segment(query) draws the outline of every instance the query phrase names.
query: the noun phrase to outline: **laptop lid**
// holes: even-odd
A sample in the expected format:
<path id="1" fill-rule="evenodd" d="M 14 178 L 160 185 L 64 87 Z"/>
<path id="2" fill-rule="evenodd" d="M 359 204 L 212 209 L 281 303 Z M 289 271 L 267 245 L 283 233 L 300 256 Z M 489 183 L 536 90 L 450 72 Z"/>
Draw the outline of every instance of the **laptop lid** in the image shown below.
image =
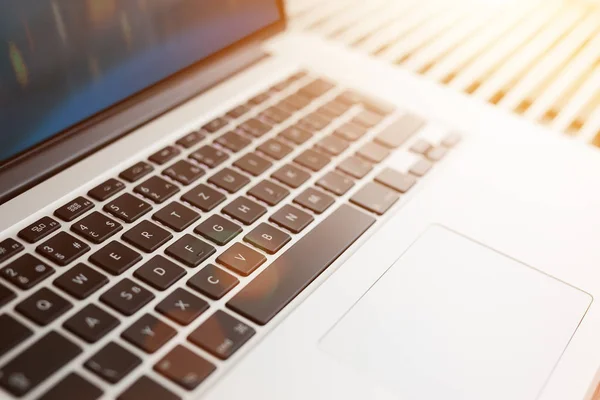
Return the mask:
<path id="1" fill-rule="evenodd" d="M 0 61 L 0 204 L 30 187 L 229 76 L 263 55 L 259 47 L 260 42 L 285 28 L 285 18 L 282 0 L 84 0 L 76 2 L 68 0 L 8 0 L 0 8 L 0 47 L 4 47 Z"/>

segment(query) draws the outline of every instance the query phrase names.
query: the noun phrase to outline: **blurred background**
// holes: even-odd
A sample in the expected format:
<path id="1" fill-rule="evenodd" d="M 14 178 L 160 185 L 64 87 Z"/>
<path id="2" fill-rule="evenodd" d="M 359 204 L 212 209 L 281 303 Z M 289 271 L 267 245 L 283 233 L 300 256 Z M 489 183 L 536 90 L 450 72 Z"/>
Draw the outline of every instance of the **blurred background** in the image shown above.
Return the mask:
<path id="1" fill-rule="evenodd" d="M 587 0 L 292 0 L 286 0 L 291 18 L 291 28 L 311 32 L 414 73 L 562 132 L 578 140 L 600 147 L 600 1 Z"/>

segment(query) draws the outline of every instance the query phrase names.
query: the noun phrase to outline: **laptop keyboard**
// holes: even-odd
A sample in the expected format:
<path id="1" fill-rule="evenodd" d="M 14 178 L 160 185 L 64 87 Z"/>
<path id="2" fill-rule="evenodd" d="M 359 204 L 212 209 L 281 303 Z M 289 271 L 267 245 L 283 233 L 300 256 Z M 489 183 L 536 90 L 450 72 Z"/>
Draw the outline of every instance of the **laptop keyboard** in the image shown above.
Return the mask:
<path id="1" fill-rule="evenodd" d="M 71 387 L 81 400 L 99 399 L 107 388 L 132 375 L 139 376 L 123 389 L 119 399 L 176 399 L 195 390 L 224 364 L 356 241 L 407 192 L 460 140 L 460 135 L 448 133 L 436 144 L 418 136 L 428 122 L 419 116 L 401 112 L 387 104 L 341 88 L 327 80 L 301 71 L 179 139 L 82 194 L 0 243 L 0 318 L 0 388 L 19 398 L 32 393 L 40 385 L 65 370 L 40 399 L 64 399 Z M 393 151 L 410 142 L 414 162 L 406 172 L 379 166 Z M 189 326 L 193 329 L 187 337 L 175 340 L 180 329 Z M 149 355 L 163 351 L 165 356 L 149 365 Z M 52 326 L 36 336 L 35 327 Z M 3 357 L 18 345 L 18 351 Z"/>

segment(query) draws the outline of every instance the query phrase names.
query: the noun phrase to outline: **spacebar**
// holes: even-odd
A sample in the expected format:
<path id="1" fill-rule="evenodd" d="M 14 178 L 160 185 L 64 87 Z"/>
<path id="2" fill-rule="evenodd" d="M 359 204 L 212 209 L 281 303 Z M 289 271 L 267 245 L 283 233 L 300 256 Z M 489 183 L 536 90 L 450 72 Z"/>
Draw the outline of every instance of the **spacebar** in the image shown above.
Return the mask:
<path id="1" fill-rule="evenodd" d="M 375 222 L 374 218 L 348 205 L 342 205 L 272 263 L 227 303 L 228 307 L 258 324 L 264 325 L 268 322 L 328 267 Z"/>

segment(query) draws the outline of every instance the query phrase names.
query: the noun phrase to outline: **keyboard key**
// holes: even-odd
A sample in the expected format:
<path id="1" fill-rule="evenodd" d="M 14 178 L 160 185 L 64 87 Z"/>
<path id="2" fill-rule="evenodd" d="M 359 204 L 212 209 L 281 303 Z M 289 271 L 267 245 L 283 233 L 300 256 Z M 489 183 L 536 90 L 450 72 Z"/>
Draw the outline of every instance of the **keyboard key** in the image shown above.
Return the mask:
<path id="1" fill-rule="evenodd" d="M 434 165 L 428 160 L 423 158 L 414 163 L 410 168 L 409 171 L 412 175 L 414 175 L 418 177 L 422 177 L 428 173 L 432 167 Z"/>
<path id="2" fill-rule="evenodd" d="M 55 220 L 47 216 L 40 219 L 19 232 L 18 236 L 23 239 L 30 243 L 34 243 L 46 237 L 60 228 L 60 224 Z"/>
<path id="3" fill-rule="evenodd" d="M 185 148 L 188 149 L 196 145 L 206 138 L 206 136 L 202 133 L 198 131 L 194 131 L 179 139 L 176 143 L 176 144 Z"/>
<path id="4" fill-rule="evenodd" d="M 136 322 L 123 332 L 122 337 L 129 342 L 144 351 L 151 354 L 154 353 L 168 342 L 172 338 L 176 335 L 177 331 L 157 318 L 149 314 L 145 314 Z"/>
<path id="5" fill-rule="evenodd" d="M 249 112 L 251 108 L 245 105 L 239 105 L 227 113 L 227 116 L 233 119 L 235 119 L 239 118 Z"/>
<path id="6" fill-rule="evenodd" d="M 205 175 L 205 170 L 202 168 L 189 162 L 184 160 L 180 160 L 168 168 L 163 171 L 163 175 L 167 176 L 173 179 L 186 186 L 194 182 L 204 175 Z"/>
<path id="7" fill-rule="evenodd" d="M 242 232 L 242 228 L 238 225 L 223 217 L 215 214 L 199 225 L 194 231 L 204 237 L 221 246 L 226 244 L 236 237 L 240 233 Z"/>
<path id="8" fill-rule="evenodd" d="M 1 284 L 0 285 L 0 307 L 2 307 L 3 306 L 16 297 L 16 294 L 11 290 L 5 286 Z"/>
<path id="9" fill-rule="evenodd" d="M 175 147 L 171 146 L 167 146 L 167 147 L 155 153 L 149 157 L 149 160 L 159 165 L 162 165 L 170 161 L 176 157 L 180 154 L 180 150 Z"/>
<path id="10" fill-rule="evenodd" d="M 24 250 L 24 246 L 22 244 L 11 238 L 8 238 L 0 242 L 0 263 L 5 261 Z"/>
<path id="11" fill-rule="evenodd" d="M 333 83 L 329 82 L 321 78 L 319 78 L 303 87 L 299 92 L 309 97 L 314 98 L 319 97 L 335 87 Z"/>
<path id="12" fill-rule="evenodd" d="M 257 119 L 253 118 L 246 121 L 239 126 L 243 131 L 255 137 L 261 137 L 272 129 L 270 125 Z"/>
<path id="13" fill-rule="evenodd" d="M 114 309 L 127 316 L 132 315 L 153 299 L 155 295 L 128 279 L 123 279 L 101 296 L 100 300 Z"/>
<path id="14" fill-rule="evenodd" d="M 84 366 L 89 370 L 97 375 L 101 378 L 110 383 L 117 383 L 130 373 L 141 364 L 141 359 L 114 342 L 110 342 L 100 350 L 86 362 Z M 149 399 L 154 397 L 150 396 Z"/>
<path id="15" fill-rule="evenodd" d="M 191 235 L 187 234 L 165 250 L 166 254 L 181 262 L 189 267 L 195 267 L 199 265 L 213 254 L 215 253 L 216 249 L 212 246 L 201 240 Z"/>
<path id="16" fill-rule="evenodd" d="M 93 208 L 93 203 L 89 200 L 85 198 L 80 196 L 59 208 L 54 213 L 57 217 L 66 222 L 70 222 L 81 216 L 88 211 Z"/>
<path id="17" fill-rule="evenodd" d="M 393 191 L 377 183 L 369 182 L 350 199 L 351 202 L 367 210 L 375 213 L 382 216 L 400 197 Z"/>
<path id="18" fill-rule="evenodd" d="M 242 150 L 250 144 L 251 140 L 233 131 L 229 131 L 218 138 L 214 142 L 234 152 L 238 152 Z"/>
<path id="19" fill-rule="evenodd" d="M 72 304 L 52 291 L 46 288 L 42 288 L 20 303 L 15 307 L 16 311 L 20 313 L 34 322 L 42 326 L 45 326 L 52 322 L 67 311 L 72 308 Z"/>
<path id="20" fill-rule="evenodd" d="M 135 246 L 142 251 L 149 253 L 153 252 L 165 243 L 172 239 L 173 235 L 166 230 L 149 221 L 143 221 L 123 235 L 123 240 Z"/>
<path id="21" fill-rule="evenodd" d="M 287 234 L 265 223 L 261 223 L 243 238 L 244 240 L 249 243 L 270 254 L 274 254 L 277 252 L 291 240 L 291 237 Z"/>
<path id="22" fill-rule="evenodd" d="M 390 155 L 390 151 L 386 148 L 378 144 L 373 142 L 368 142 L 370 143 L 365 144 L 362 148 L 358 150 L 357 155 L 366 160 L 373 163 L 379 163 Z"/>
<path id="23" fill-rule="evenodd" d="M 71 230 L 86 239 L 96 244 L 100 244 L 121 230 L 123 229 L 122 225 L 98 212 L 93 212 L 71 226 Z"/>
<path id="24" fill-rule="evenodd" d="M 196 212 L 188 208 L 177 202 L 173 202 L 153 215 L 153 219 L 161 223 L 178 232 L 182 231 L 188 227 L 200 218 L 200 215 Z"/>
<path id="25" fill-rule="evenodd" d="M 330 206 L 334 204 L 335 200 L 333 197 L 326 194 L 316 189 L 312 188 L 308 188 L 302 193 L 294 199 L 294 203 L 298 204 L 318 214 L 320 214 L 327 210 Z"/>
<path id="26" fill-rule="evenodd" d="M 203 126 L 202 129 L 210 133 L 214 133 L 228 125 L 229 121 L 225 118 L 221 117 L 218 117 Z"/>
<path id="27" fill-rule="evenodd" d="M 152 206 L 148 203 L 127 192 L 104 206 L 104 210 L 109 213 L 125 222 L 130 223 L 134 222 L 140 218 L 152 209 Z"/>
<path id="28" fill-rule="evenodd" d="M 28 393 L 80 354 L 82 350 L 76 345 L 59 334 L 55 331 L 51 331 L 36 342 L 20 354 L 15 357 L 0 369 L 0 385 L 9 392 L 16 396 L 23 396 Z"/>
<path id="29" fill-rule="evenodd" d="M 279 134 L 279 137 L 283 138 L 297 145 L 302 145 L 307 141 L 312 138 L 312 134 L 303 129 L 296 125 L 288 128 Z"/>
<path id="30" fill-rule="evenodd" d="M 292 188 L 297 188 L 307 181 L 310 177 L 310 174 L 300 169 L 295 166 L 290 164 L 286 164 L 278 170 L 272 174 L 273 178 L 283 183 Z"/>
<path id="31" fill-rule="evenodd" d="M 291 107 L 293 110 L 298 111 L 302 109 L 308 105 L 312 102 L 312 98 L 306 96 L 298 92 L 289 96 L 282 101 L 287 106 Z"/>
<path id="32" fill-rule="evenodd" d="M 263 111 L 260 115 L 260 117 L 266 119 L 275 124 L 279 124 L 282 123 L 291 117 L 291 113 L 283 109 L 278 108 L 274 106 L 267 109 Z"/>
<path id="33" fill-rule="evenodd" d="M 147 180 L 143 183 L 135 187 L 134 191 L 151 200 L 158 204 L 162 203 L 175 194 L 179 191 L 178 187 L 157 176 L 153 176 Z"/>
<path id="34" fill-rule="evenodd" d="M 187 283 L 190 287 L 212 299 L 217 300 L 221 298 L 239 284 L 239 280 L 233 276 L 219 268 L 211 264 L 209 264 L 192 277 Z"/>
<path id="35" fill-rule="evenodd" d="M 337 99 L 339 101 L 350 105 L 361 104 L 367 109 L 377 113 L 381 115 L 386 115 L 390 114 L 395 111 L 395 107 L 391 104 L 376 100 L 360 94 L 356 92 L 348 90 L 341 94 Z"/>
<path id="36" fill-rule="evenodd" d="M 303 118 L 300 122 L 301 125 L 310 127 L 310 130 L 314 132 L 323 130 L 325 128 L 332 122 L 332 118 L 327 115 L 322 115 L 317 112 L 314 112 Z"/>
<path id="37" fill-rule="evenodd" d="M 249 100 L 248 102 L 253 105 L 259 105 L 263 103 L 269 99 L 270 97 L 271 96 L 267 93 L 261 93 L 257 95 Z"/>
<path id="38" fill-rule="evenodd" d="M 318 112 L 325 115 L 328 115 L 333 118 L 337 118 L 339 117 L 349 110 L 351 106 L 335 100 L 332 100 L 324 105 L 318 109 Z"/>
<path id="39" fill-rule="evenodd" d="M 159 255 L 157 255 L 135 271 L 134 276 L 154 288 L 162 291 L 166 290 L 185 275 L 185 270 L 174 263 Z"/>
<path id="40" fill-rule="evenodd" d="M 280 141 L 273 139 L 269 139 L 257 148 L 257 150 L 276 160 L 280 160 L 292 152 L 293 148 Z"/>
<path id="41" fill-rule="evenodd" d="M 225 360 L 229 358 L 245 344 L 255 333 L 254 329 L 226 313 L 223 311 L 219 310 L 208 319 L 198 328 L 189 335 L 188 340 L 212 354 L 220 359 Z"/>
<path id="42" fill-rule="evenodd" d="M 349 191 L 354 185 L 354 181 L 352 179 L 333 171 L 328 173 L 316 182 L 316 185 L 322 188 L 339 196 L 343 195 Z"/>
<path id="43" fill-rule="evenodd" d="M 8 281 L 13 284 L 22 289 L 29 289 L 36 285 L 54 273 L 56 271 L 44 263 L 37 258 L 29 254 L 24 254 L 24 255 L 15 260 L 0 270 L 1 275 Z"/>
<path id="44" fill-rule="evenodd" d="M 260 325 L 264 325 L 268 322 L 326 269 L 374 223 L 375 219 L 348 205 L 343 205 L 326 218 L 274 261 L 227 303 L 228 307 Z"/>
<path id="45" fill-rule="evenodd" d="M 151 165 L 143 161 L 140 161 L 131 167 L 122 172 L 119 176 L 123 179 L 129 182 L 135 182 L 153 171 L 155 169 Z"/>
<path id="46" fill-rule="evenodd" d="M 409 150 L 414 153 L 422 155 L 425 155 L 432 147 L 432 145 L 427 141 L 423 139 L 417 139 L 411 146 Z"/>
<path id="47" fill-rule="evenodd" d="M 362 179 L 373 169 L 373 165 L 364 161 L 354 155 L 342 161 L 337 167 L 338 170 L 357 179 Z"/>
<path id="48" fill-rule="evenodd" d="M 375 137 L 375 141 L 384 146 L 392 149 L 400 147 L 403 144 L 425 125 L 425 121 L 416 115 L 410 114 L 405 114 L 387 127 Z"/>
<path id="49" fill-rule="evenodd" d="M 59 233 L 47 241 L 37 247 L 36 251 L 43 256 L 61 266 L 66 266 L 82 255 L 90 250 L 90 248 L 87 244 L 65 232 L 59 232 Z"/>
<path id="50" fill-rule="evenodd" d="M 28 328 L 19 322 L 11 316 L 7 314 L 2 314 L 0 317 L 0 325 L 3 329 L 0 329 L 0 357 L 8 352 L 31 336 L 34 333 Z"/>
<path id="51" fill-rule="evenodd" d="M 156 306 L 156 310 L 170 319 L 182 325 L 188 325 L 192 322 L 208 309 L 209 309 L 209 304 L 205 301 L 180 288 L 178 288 L 161 302 Z"/>
<path id="52" fill-rule="evenodd" d="M 223 208 L 222 212 L 227 215 L 247 225 L 251 225 L 253 223 L 259 218 L 267 212 L 266 208 L 251 200 L 245 197 L 239 197 Z"/>
<path id="53" fill-rule="evenodd" d="M 352 122 L 367 128 L 371 128 L 375 126 L 381 122 L 385 118 L 379 114 L 368 111 L 362 111 L 357 115 L 353 118 Z"/>
<path id="54" fill-rule="evenodd" d="M 431 160 L 429 161 L 437 162 L 444 158 L 448 151 L 448 149 L 444 147 L 440 146 L 436 147 L 434 147 L 429 150 L 426 154 L 427 159 Z"/>
<path id="55" fill-rule="evenodd" d="M 154 369 L 161 374 L 187 390 L 193 390 L 205 380 L 216 368 L 215 366 L 179 344 L 161 360 L 155 365 Z"/>
<path id="56" fill-rule="evenodd" d="M 333 135 L 339 136 L 339 137 L 348 141 L 353 142 L 359 139 L 367 133 L 368 129 L 362 126 L 357 125 L 350 122 L 343 125 L 336 129 Z"/>
<path id="57" fill-rule="evenodd" d="M 415 185 L 417 179 L 413 176 L 408 174 L 404 174 L 390 168 L 386 168 L 378 174 L 374 180 L 398 192 L 403 193 L 407 192 L 411 188 Z"/>
<path id="58" fill-rule="evenodd" d="M 142 399 L 163 400 L 181 400 L 181 398 L 166 389 L 151 379 L 146 376 L 143 376 L 139 379 L 117 398 L 117 400 L 138 400 Z"/>
<path id="59" fill-rule="evenodd" d="M 266 203 L 271 206 L 277 205 L 281 201 L 291 193 L 288 190 L 268 180 L 263 180 L 249 191 L 248 194 Z"/>
<path id="60" fill-rule="evenodd" d="M 225 190 L 230 193 L 234 193 L 238 191 L 250 182 L 250 179 L 243 175 L 229 168 L 224 168 L 208 179 L 208 182 L 216 186 Z"/>
<path id="61" fill-rule="evenodd" d="M 345 140 L 332 135 L 325 137 L 316 143 L 316 147 L 325 152 L 333 156 L 339 155 L 345 151 L 349 146 L 350 144 Z"/>
<path id="62" fill-rule="evenodd" d="M 103 395 L 103 391 L 76 373 L 70 373 L 57 384 L 44 394 L 37 400 L 63 400 L 71 398 L 75 393 L 78 400 L 98 400 Z"/>
<path id="63" fill-rule="evenodd" d="M 248 276 L 261 265 L 266 261 L 266 257 L 263 255 L 240 243 L 234 243 L 233 245 L 217 258 L 217 262 L 244 276 Z"/>
<path id="64" fill-rule="evenodd" d="M 457 133 L 453 132 L 444 137 L 441 142 L 441 145 L 447 148 L 451 148 L 455 146 L 461 141 L 462 137 L 459 133 Z"/>
<path id="65" fill-rule="evenodd" d="M 279 210 L 271 216 L 269 220 L 285 228 L 294 233 L 299 233 L 311 223 L 314 219 L 311 215 L 295 207 L 289 205 L 285 205 Z"/>
<path id="66" fill-rule="evenodd" d="M 55 285 L 72 296 L 81 300 L 86 298 L 108 283 L 109 280 L 102 274 L 84 264 L 80 263 L 69 269 L 54 281 Z"/>
<path id="67" fill-rule="evenodd" d="M 95 343 L 105 336 L 119 325 L 119 320 L 93 304 L 88 304 L 87 306 L 78 312 L 64 323 L 64 327 L 69 331 L 89 343 Z"/>
<path id="68" fill-rule="evenodd" d="M 191 158 L 206 166 L 210 168 L 214 168 L 226 161 L 229 157 L 225 152 L 217 149 L 209 145 L 205 145 L 195 152 L 190 154 L 190 158 Z"/>
<path id="69" fill-rule="evenodd" d="M 112 178 L 99 185 L 88 192 L 88 195 L 94 199 L 99 201 L 103 201 L 113 196 L 125 188 L 125 184 L 113 178 Z"/>
<path id="70" fill-rule="evenodd" d="M 203 211 L 207 212 L 213 209 L 221 203 L 227 198 L 224 194 L 203 184 L 201 184 L 196 187 L 187 193 L 182 197 L 182 200 L 198 208 Z"/>
<path id="71" fill-rule="evenodd" d="M 261 157 L 255 153 L 248 153 L 234 163 L 234 166 L 254 176 L 259 176 L 267 170 L 272 166 L 271 162 Z"/>
<path id="72" fill-rule="evenodd" d="M 324 168 L 327 164 L 331 161 L 329 157 L 315 151 L 311 149 L 306 150 L 293 160 L 300 165 L 305 167 L 313 171 L 317 172 Z"/>
<path id="73" fill-rule="evenodd" d="M 141 255 L 128 247 L 116 241 L 112 241 L 92 255 L 90 259 L 91 262 L 113 275 L 120 275 L 130 268 L 142 259 Z"/>

